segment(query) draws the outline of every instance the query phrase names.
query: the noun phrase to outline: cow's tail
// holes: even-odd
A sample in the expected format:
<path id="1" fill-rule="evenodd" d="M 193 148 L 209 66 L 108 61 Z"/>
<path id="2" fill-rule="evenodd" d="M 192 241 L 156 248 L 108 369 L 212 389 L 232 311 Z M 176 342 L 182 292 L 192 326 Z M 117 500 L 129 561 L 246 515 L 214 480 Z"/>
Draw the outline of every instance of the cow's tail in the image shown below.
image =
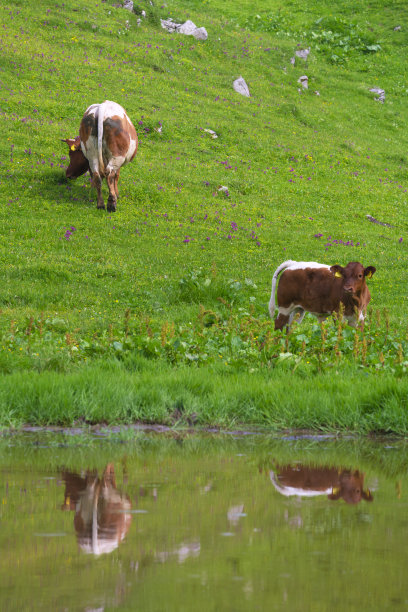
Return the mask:
<path id="1" fill-rule="evenodd" d="M 99 171 L 101 176 L 103 177 L 105 173 L 105 169 L 102 154 L 103 130 L 103 126 L 105 107 L 105 101 L 99 105 L 98 116 L 98 157 Z"/>
<path id="2" fill-rule="evenodd" d="M 273 318 L 275 313 L 275 294 L 277 278 L 282 271 L 289 267 L 296 262 L 292 260 L 287 260 L 280 265 L 276 270 L 273 276 L 272 281 L 271 296 L 269 304 L 269 309 L 270 317 Z"/>

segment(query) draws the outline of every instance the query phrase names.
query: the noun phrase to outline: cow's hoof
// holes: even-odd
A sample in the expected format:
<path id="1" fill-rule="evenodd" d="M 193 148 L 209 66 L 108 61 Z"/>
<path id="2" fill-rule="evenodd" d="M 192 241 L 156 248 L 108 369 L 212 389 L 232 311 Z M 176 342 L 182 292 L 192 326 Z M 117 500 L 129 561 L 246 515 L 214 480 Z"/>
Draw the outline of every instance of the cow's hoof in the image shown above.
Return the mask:
<path id="1" fill-rule="evenodd" d="M 104 204 L 102 205 L 97 205 L 97 209 L 100 210 L 105 210 L 105 206 Z"/>
<path id="2" fill-rule="evenodd" d="M 116 201 L 110 200 L 108 200 L 107 207 L 107 211 L 110 212 L 116 212 Z"/>

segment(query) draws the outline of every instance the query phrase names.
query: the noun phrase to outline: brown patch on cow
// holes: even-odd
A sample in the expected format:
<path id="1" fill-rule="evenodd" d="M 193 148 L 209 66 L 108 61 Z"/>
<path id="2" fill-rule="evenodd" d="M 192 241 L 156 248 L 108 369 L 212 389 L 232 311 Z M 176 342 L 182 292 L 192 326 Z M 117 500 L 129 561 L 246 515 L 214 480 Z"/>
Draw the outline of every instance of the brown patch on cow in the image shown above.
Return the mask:
<path id="1" fill-rule="evenodd" d="M 330 270 L 323 268 L 305 268 L 307 269 L 285 270 L 282 274 L 278 285 L 277 296 L 277 305 L 287 308 L 293 303 L 301 305 L 304 310 L 316 313 L 330 313 L 334 311 L 338 305 L 341 295 L 342 279 L 335 278 Z"/>
<path id="2" fill-rule="evenodd" d="M 129 148 L 131 137 L 128 128 L 130 127 L 127 121 L 124 126 L 124 121 L 119 117 L 114 116 L 104 119 L 104 138 L 111 155 L 115 157 L 125 156 Z"/>
<path id="3" fill-rule="evenodd" d="M 98 134 L 98 122 L 94 114 L 85 114 L 81 122 L 80 130 L 80 134 L 81 140 L 85 143 L 92 134 L 97 140 Z"/>

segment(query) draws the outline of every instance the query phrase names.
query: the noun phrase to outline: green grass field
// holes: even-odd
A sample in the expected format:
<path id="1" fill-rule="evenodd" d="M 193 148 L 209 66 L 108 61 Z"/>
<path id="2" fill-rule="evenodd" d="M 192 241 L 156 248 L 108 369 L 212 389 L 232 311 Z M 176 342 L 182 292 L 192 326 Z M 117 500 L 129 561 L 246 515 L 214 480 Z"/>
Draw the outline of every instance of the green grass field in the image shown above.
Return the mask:
<path id="1" fill-rule="evenodd" d="M 0 286 L 1 342 L 0 424 L 5 427 L 26 423 L 127 422 L 138 420 L 224 426 L 250 424 L 272 428 L 299 427 L 345 431 L 408 432 L 407 219 L 407 117 L 408 83 L 406 61 L 408 9 L 404 3 L 362 2 L 357 13 L 352 1 L 295 3 L 176 0 L 165 3 L 135 2 L 136 11 L 147 10 L 145 19 L 110 2 L 75 0 L 65 4 L 16 0 L 0 7 L 2 25 L 0 47 L 0 214 L 3 281 Z M 356 261 L 378 268 L 369 285 L 373 300 L 364 335 L 333 319 L 320 326 L 310 315 L 288 335 L 274 332 L 267 308 L 273 271 L 286 259 L 311 260 L 330 264 Z M 76 136 L 86 106 L 109 98 L 123 105 L 138 130 L 140 142 L 137 158 L 121 172 L 117 213 L 98 211 L 88 175 L 69 183 L 64 176 L 69 152 L 61 139 Z M 209 31 L 206 42 L 163 30 L 159 19 L 170 17 L 180 23 L 189 18 Z M 242 74 L 251 92 L 249 99 L 233 91 L 232 82 Z M 375 100 L 374 87 L 385 89 L 385 103 Z M 311 47 L 307 61 L 295 56 L 295 51 Z M 303 90 L 297 80 L 307 74 L 310 88 Z M 385 224 L 370 223 L 366 214 Z"/>

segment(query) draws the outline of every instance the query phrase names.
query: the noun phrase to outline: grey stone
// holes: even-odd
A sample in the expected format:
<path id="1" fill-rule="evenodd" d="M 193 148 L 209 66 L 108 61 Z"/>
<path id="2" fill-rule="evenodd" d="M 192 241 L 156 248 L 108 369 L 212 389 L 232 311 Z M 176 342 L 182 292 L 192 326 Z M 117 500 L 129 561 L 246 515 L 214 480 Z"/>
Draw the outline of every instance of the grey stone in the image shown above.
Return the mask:
<path id="1" fill-rule="evenodd" d="M 371 88 L 369 91 L 378 95 L 378 97 L 374 100 L 381 102 L 379 103 L 384 103 L 385 97 L 385 92 L 383 89 L 376 87 L 375 88 Z"/>
<path id="2" fill-rule="evenodd" d="M 186 35 L 191 35 L 198 40 L 207 40 L 208 34 L 204 27 L 197 28 L 195 24 L 191 20 L 187 20 L 185 23 L 181 24 L 176 23 L 170 18 L 168 19 L 162 19 L 160 20 L 162 28 L 166 29 L 169 33 L 178 33 Z"/>
<path id="3" fill-rule="evenodd" d="M 213 139 L 217 139 L 218 137 L 218 136 L 214 130 L 208 129 L 204 129 L 203 131 L 209 134 L 210 134 Z"/>
<path id="4" fill-rule="evenodd" d="M 203 27 L 199 27 L 201 28 L 196 28 L 196 30 L 192 32 L 193 37 L 198 40 L 207 40 L 208 36 L 208 34 L 205 28 Z"/>
<path id="5" fill-rule="evenodd" d="M 240 77 L 236 79 L 233 83 L 233 87 L 236 92 L 248 97 L 250 97 L 250 94 L 249 89 L 243 77 L 241 75 Z"/>
<path id="6" fill-rule="evenodd" d="M 123 4 L 123 8 L 132 12 L 133 10 L 133 0 L 124 0 Z"/>
<path id="7" fill-rule="evenodd" d="M 302 59 L 307 60 L 308 56 L 310 52 L 310 46 L 309 48 L 300 50 L 296 50 L 295 53 L 296 56 Z"/>
<path id="8" fill-rule="evenodd" d="M 182 24 L 177 27 L 177 32 L 183 34 L 188 35 L 192 35 L 193 33 L 197 28 L 197 27 L 191 20 L 187 20 L 186 22 Z"/>
<path id="9" fill-rule="evenodd" d="M 300 83 L 304 89 L 308 89 L 308 78 L 305 74 L 298 79 L 298 83 Z"/>
<path id="10" fill-rule="evenodd" d="M 160 20 L 162 28 L 166 29 L 167 31 L 171 33 L 175 32 L 180 25 L 180 24 L 175 23 L 171 18 L 167 19 L 162 19 Z"/>
<path id="11" fill-rule="evenodd" d="M 377 219 L 370 215 L 366 215 L 366 217 L 370 222 L 384 226 L 391 228 L 394 228 L 395 226 L 388 223 L 377 220 Z"/>

